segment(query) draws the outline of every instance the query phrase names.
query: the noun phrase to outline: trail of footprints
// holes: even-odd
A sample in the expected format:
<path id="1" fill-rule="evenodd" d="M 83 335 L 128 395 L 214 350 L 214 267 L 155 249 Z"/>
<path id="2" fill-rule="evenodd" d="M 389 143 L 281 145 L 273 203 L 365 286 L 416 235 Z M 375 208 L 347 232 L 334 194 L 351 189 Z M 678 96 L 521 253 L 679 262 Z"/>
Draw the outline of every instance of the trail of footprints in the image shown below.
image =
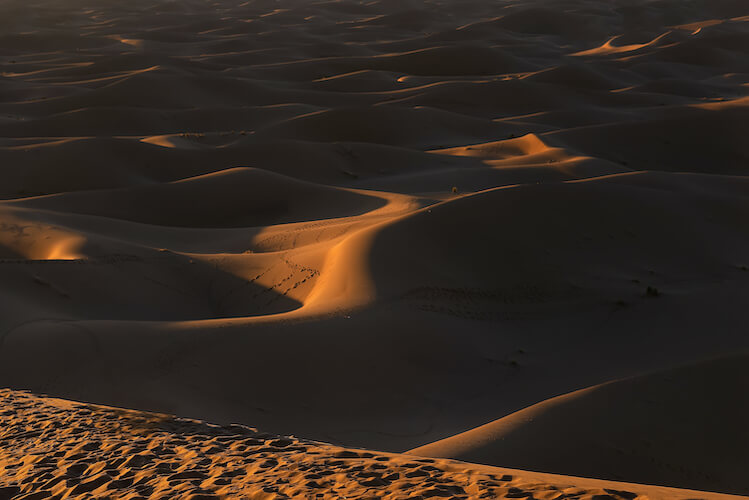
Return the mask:
<path id="1" fill-rule="evenodd" d="M 273 499 L 304 498 L 343 499 L 496 498 L 613 500 L 637 498 L 637 494 L 619 491 L 562 488 L 546 484 L 530 483 L 509 475 L 493 475 L 474 470 L 467 464 L 341 448 L 321 443 L 268 434 L 240 425 L 219 426 L 165 415 L 110 408 L 39 397 L 24 392 L 0 390 L 0 500 L 11 499 L 115 498 L 120 499 Z"/>

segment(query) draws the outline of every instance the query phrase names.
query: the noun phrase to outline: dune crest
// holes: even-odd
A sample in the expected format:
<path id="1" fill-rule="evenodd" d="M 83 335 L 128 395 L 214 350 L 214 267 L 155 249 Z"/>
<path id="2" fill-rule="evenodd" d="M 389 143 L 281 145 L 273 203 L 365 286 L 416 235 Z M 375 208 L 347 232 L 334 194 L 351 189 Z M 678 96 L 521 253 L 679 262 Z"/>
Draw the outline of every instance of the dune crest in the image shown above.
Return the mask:
<path id="1" fill-rule="evenodd" d="M 749 220 L 749 13 L 746 0 L 219 0 L 208 2 L 165 0 L 3 0 L 0 4 L 0 374 L 1 400 L 0 499 L 90 496 L 215 498 L 415 497 L 579 499 L 712 498 L 748 494 L 743 356 L 748 350 Z M 233 421 L 262 428 L 263 434 L 227 426 Z M 84 403 L 45 399 L 17 391 L 22 389 Z M 397 454 L 407 450 L 441 457 L 433 460 Z M 103 409 L 95 404 L 162 413 Z M 546 474 L 495 469 L 505 465 Z M 485 465 L 451 462 L 446 457 L 477 461 Z"/>
<path id="2" fill-rule="evenodd" d="M 538 470 L 581 471 L 587 477 L 636 477 L 638 482 L 647 483 L 656 477 L 671 476 L 661 481 L 685 485 L 697 490 L 720 490 L 742 494 L 747 491 L 747 484 L 738 479 L 745 460 L 748 434 L 740 430 L 746 420 L 749 406 L 738 396 L 749 382 L 745 355 L 712 361 L 595 386 L 550 399 L 462 434 L 417 448 L 407 453 L 419 456 L 446 457 L 479 463 L 503 464 L 516 468 L 534 467 Z M 689 442 L 681 442 L 677 436 L 695 429 L 712 429 L 707 433 L 693 433 Z M 711 457 L 698 465 L 685 458 L 693 453 L 700 457 Z M 616 453 L 605 453 L 606 448 L 616 448 L 620 459 L 615 459 Z M 726 444 L 741 440 L 736 447 Z M 695 399 L 700 401 L 699 409 L 694 406 Z M 542 454 L 546 463 L 538 460 Z"/>
<path id="3" fill-rule="evenodd" d="M 698 494 L 706 500 L 732 500 L 730 495 L 706 494 L 684 490 L 579 479 L 584 485 L 571 485 L 572 478 L 479 466 L 446 460 L 423 459 L 401 455 L 342 448 L 317 442 L 265 433 L 243 425 L 218 425 L 166 415 L 92 405 L 4 390 L 0 392 L 2 430 L 0 436 L 0 470 L 3 474 L 0 493 L 9 498 L 22 498 L 27 495 L 74 498 L 102 497 L 121 498 L 168 496 L 181 499 L 246 497 L 275 499 L 314 495 L 318 498 L 358 498 L 387 492 L 390 497 L 515 498 L 521 496 L 561 496 L 573 499 L 585 499 L 603 496 L 616 500 L 644 497 L 682 500 Z M 1 446 L 11 440 L 23 441 L 22 445 L 11 451 Z"/>

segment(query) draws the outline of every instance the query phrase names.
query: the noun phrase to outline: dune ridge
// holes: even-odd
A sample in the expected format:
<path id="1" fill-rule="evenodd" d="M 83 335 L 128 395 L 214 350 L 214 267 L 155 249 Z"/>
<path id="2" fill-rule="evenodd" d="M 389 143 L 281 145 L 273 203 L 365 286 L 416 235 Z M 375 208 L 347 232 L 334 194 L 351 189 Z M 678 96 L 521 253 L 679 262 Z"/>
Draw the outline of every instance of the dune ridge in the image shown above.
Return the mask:
<path id="1" fill-rule="evenodd" d="M 749 12 L 745 0 L 400 0 L 104 1 L 5 0 L 0 12 L 0 387 L 121 408 L 131 408 L 226 424 L 240 422 L 279 436 L 292 434 L 334 446 L 427 454 L 484 463 L 467 469 L 495 466 L 563 474 L 582 486 L 581 476 L 748 496 L 745 428 L 737 417 L 749 402 L 741 354 L 748 351 L 749 238 L 746 131 L 749 127 Z M 6 391 L 7 419 L 25 408 L 49 408 L 49 401 Z M 440 495 L 510 495 L 464 478 L 463 493 L 437 489 Z M 44 426 L 68 426 L 79 410 L 67 407 L 44 416 Z M 6 496 L 33 495 L 42 484 L 33 478 L 28 486 L 10 485 Z M 419 484 L 396 493 L 387 483 L 371 495 L 425 495 Z M 599 482 L 572 496 L 610 495 Z M 4 441 L 0 454 L 23 453 L 23 442 Z M 600 416 L 601 422 L 581 429 L 585 408 Z M 666 499 L 672 494 L 643 485 L 640 495 Z M 544 486 L 531 492 L 535 498 L 562 498 Z M 692 401 L 669 397 L 680 389 L 696 394 Z M 550 452 L 533 435 L 562 443 Z M 654 410 L 643 401 L 642 393 L 663 403 Z M 434 484 L 459 480 L 440 474 Z M 704 448 L 689 447 L 698 433 Z"/>
<path id="2" fill-rule="evenodd" d="M 273 435 L 242 425 L 218 425 L 166 415 L 99 406 L 37 396 L 22 392 L 3 390 L 0 394 L 2 403 L 0 444 L 22 440 L 22 445 L 0 451 L 1 495 L 5 498 L 178 498 L 182 499 L 241 498 L 283 499 L 300 497 L 331 498 L 480 498 L 559 497 L 575 499 L 611 498 L 616 500 L 638 498 L 684 499 L 699 495 L 706 500 L 732 500 L 734 496 L 650 486 L 600 482 L 473 465 L 449 460 L 437 460 L 338 447 L 288 436 Z"/>
<path id="3" fill-rule="evenodd" d="M 615 448 L 618 453 L 630 456 L 626 463 L 615 461 L 605 476 L 635 478 L 644 484 L 662 474 L 657 469 L 674 467 L 681 476 L 677 482 L 699 490 L 710 490 L 724 481 L 722 475 L 737 478 L 733 482 L 734 492 L 743 493 L 747 487 L 740 479 L 746 456 L 748 432 L 734 432 L 747 417 L 749 406 L 740 395 L 749 382 L 744 354 L 599 385 L 547 400 L 467 432 L 408 451 L 412 455 L 455 458 L 475 463 L 505 463 L 517 468 L 533 467 L 537 470 L 572 471 L 580 472 L 591 465 L 575 463 L 581 455 L 595 455 L 601 461 L 614 454 L 605 452 L 601 448 Z M 693 454 L 708 459 L 698 466 L 680 463 L 681 457 Z M 696 428 L 711 429 L 708 433 L 692 433 L 689 442 L 682 442 L 677 436 Z M 582 473 L 586 476 L 594 476 L 607 466 L 601 464 Z M 646 431 L 651 425 L 660 429 L 657 434 Z M 699 408 L 694 406 L 693 400 L 700 400 Z M 737 446 L 725 444 L 741 440 Z M 640 470 L 622 470 L 627 466 Z"/>

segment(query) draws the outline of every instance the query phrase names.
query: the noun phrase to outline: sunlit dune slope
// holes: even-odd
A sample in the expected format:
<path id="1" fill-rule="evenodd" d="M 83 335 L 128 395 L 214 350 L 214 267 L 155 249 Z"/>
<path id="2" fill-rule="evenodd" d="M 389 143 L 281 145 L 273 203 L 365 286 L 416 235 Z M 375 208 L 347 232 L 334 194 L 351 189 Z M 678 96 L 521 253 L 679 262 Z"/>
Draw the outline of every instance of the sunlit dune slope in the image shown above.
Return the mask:
<path id="1" fill-rule="evenodd" d="M 480 427 L 409 451 L 415 455 L 452 458 L 473 462 L 610 479 L 625 477 L 644 483 L 683 484 L 695 489 L 733 492 L 737 494 L 749 494 L 749 486 L 742 478 L 749 442 L 745 424 L 749 414 L 749 406 L 741 395 L 749 383 L 747 356 L 735 356 L 600 385 L 550 399 Z"/>
<path id="2" fill-rule="evenodd" d="M 749 351 L 749 284 L 748 179 L 749 11 L 746 0 L 268 0 L 203 2 L 162 0 L 4 0 L 0 6 L 0 387 L 8 387 L 0 414 L 13 429 L 0 444 L 1 496 L 105 493 L 128 495 L 252 495 L 262 498 L 308 497 L 319 480 L 327 498 L 380 496 L 519 497 L 636 498 L 579 475 L 747 495 L 745 439 L 740 425 L 748 395 L 740 354 Z M 132 435 L 116 424 L 106 438 L 69 422 L 86 417 L 82 407 L 18 394 L 17 388 L 88 402 L 257 426 L 271 433 L 394 452 L 413 450 L 571 476 L 561 481 L 528 473 L 543 486 L 529 487 L 521 475 L 439 460 L 426 470 L 414 459 L 356 451 L 352 467 L 327 446 L 292 439 L 292 458 L 272 443 L 236 445 L 233 435 L 184 437 L 180 426 L 162 429 L 169 444 L 198 447 L 167 454 L 152 435 L 122 453 L 157 457 L 138 473 L 109 457 Z M 613 488 L 653 498 L 709 498 L 711 494 L 625 486 Z M 214 458 L 231 462 L 231 447 L 263 458 L 243 457 L 236 476 L 205 465 Z M 326 456 L 319 478 L 284 470 Z M 99 477 L 93 484 L 58 474 L 67 469 Z M 111 410 L 85 409 L 114 424 Z M 571 480 L 578 490 L 548 488 Z"/>
<path id="3" fill-rule="evenodd" d="M 3 473 L 0 493 L 6 498 L 80 498 L 101 497 L 113 498 L 164 497 L 184 499 L 209 498 L 360 498 L 366 496 L 394 498 L 434 497 L 469 498 L 517 498 L 521 496 L 561 496 L 573 499 L 607 498 L 621 500 L 642 497 L 676 500 L 699 496 L 707 500 L 729 500 L 739 497 L 668 488 L 558 476 L 482 466 L 447 460 L 425 459 L 387 453 L 341 448 L 323 443 L 266 433 L 241 425 L 218 425 L 166 415 L 85 404 L 4 390 L 0 394 L 0 469 Z"/>
<path id="4" fill-rule="evenodd" d="M 355 235 L 344 242 L 346 255 L 367 257 L 364 265 L 380 299 L 406 298 L 425 308 L 468 317 L 499 314 L 505 308 L 555 305 L 576 308 L 585 303 L 628 302 L 651 286 L 661 288 L 664 293 L 683 293 L 719 280 L 736 278 L 749 244 L 749 235 L 742 226 L 749 204 L 744 178 L 639 172 L 545 185 L 521 185 L 489 190 L 435 205 Z M 349 280 L 346 297 L 360 278 L 345 268 L 340 271 L 341 279 Z"/>

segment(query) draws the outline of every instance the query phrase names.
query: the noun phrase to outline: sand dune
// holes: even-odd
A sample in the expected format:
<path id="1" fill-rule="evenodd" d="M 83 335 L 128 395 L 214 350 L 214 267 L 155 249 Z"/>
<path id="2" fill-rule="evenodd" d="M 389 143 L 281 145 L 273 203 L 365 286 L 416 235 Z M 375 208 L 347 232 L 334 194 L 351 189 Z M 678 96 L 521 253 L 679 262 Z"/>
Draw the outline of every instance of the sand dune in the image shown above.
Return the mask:
<path id="1" fill-rule="evenodd" d="M 113 190 L 86 191 L 53 195 L 3 203 L 8 207 L 20 207 L 89 215 L 173 227 L 253 227 L 350 215 L 372 211 L 384 203 L 381 199 L 338 188 L 318 186 L 257 169 L 238 167 L 173 182 Z M 217 192 L 223 193 L 210 207 L 195 202 Z M 321 212 L 316 212 L 314 207 L 320 207 Z"/>
<path id="2" fill-rule="evenodd" d="M 741 395 L 749 383 L 746 356 L 737 356 L 604 384 L 547 400 L 503 418 L 467 432 L 410 451 L 415 455 L 456 458 L 471 462 L 501 464 L 517 468 L 533 468 L 537 470 L 574 471 L 589 477 L 628 477 L 644 483 L 654 482 L 688 485 L 695 489 L 747 492 L 747 484 L 740 479 L 747 459 L 749 433 L 743 429 L 749 406 Z M 695 454 L 702 462 L 692 461 Z M 681 440 L 687 433 L 691 439 Z"/>
<path id="3" fill-rule="evenodd" d="M 6 0 L 0 7 L 0 376 L 5 437 L 0 441 L 0 498 L 72 496 L 232 498 L 386 497 L 721 498 L 720 493 L 749 495 L 746 427 L 748 254 L 749 9 L 744 0 L 463 0 L 333 0 L 171 1 Z M 145 456 L 147 449 L 176 450 L 134 467 L 111 460 L 121 446 L 123 455 Z M 102 408 L 97 403 L 217 422 L 218 427 L 158 415 Z M 19 389 L 86 402 L 78 404 L 27 395 Z M 256 426 L 269 434 L 228 426 L 231 421 Z M 440 460 L 392 454 L 408 450 Z"/>
<path id="4" fill-rule="evenodd" d="M 237 424 L 223 426 L 165 415 L 91 405 L 56 399 L 35 397 L 25 393 L 1 391 L 3 405 L 1 443 L 17 440 L 23 443 L 9 453 L 4 448 L 0 454 L 0 465 L 5 483 L 0 489 L 3 498 L 36 498 L 53 497 L 78 498 L 102 497 L 113 498 L 291 498 L 295 497 L 336 498 L 382 497 L 384 492 L 388 498 L 510 498 L 541 497 L 630 499 L 643 495 L 651 498 L 686 499 L 698 495 L 707 500 L 732 500 L 740 497 L 676 489 L 574 478 L 487 467 L 447 460 L 422 459 L 401 455 L 342 448 L 311 441 L 259 432 L 255 429 Z"/>

